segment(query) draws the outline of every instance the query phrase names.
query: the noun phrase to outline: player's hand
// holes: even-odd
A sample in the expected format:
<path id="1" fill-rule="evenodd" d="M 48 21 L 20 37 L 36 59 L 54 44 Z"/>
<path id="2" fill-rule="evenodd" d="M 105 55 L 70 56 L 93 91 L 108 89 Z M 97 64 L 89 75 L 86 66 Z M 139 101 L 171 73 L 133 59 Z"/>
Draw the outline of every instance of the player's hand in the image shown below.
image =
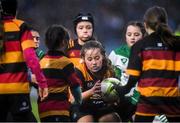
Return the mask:
<path id="1" fill-rule="evenodd" d="M 39 88 L 39 95 L 42 102 L 45 98 L 47 98 L 48 94 L 48 88 Z"/>
<path id="2" fill-rule="evenodd" d="M 93 89 L 94 94 L 100 94 L 101 92 L 101 81 L 99 79 L 95 84 L 92 89 Z"/>
<path id="3" fill-rule="evenodd" d="M 37 84 L 38 84 L 37 79 L 36 81 L 36 76 L 33 74 L 31 74 L 31 82 Z"/>
<path id="4" fill-rule="evenodd" d="M 32 78 L 31 79 L 30 84 L 37 89 L 38 89 L 38 83 L 36 79 L 36 76 L 33 74 L 32 73 L 30 77 Z"/>
<path id="5" fill-rule="evenodd" d="M 112 82 L 113 86 L 112 88 L 115 89 L 118 94 L 120 98 L 120 100 L 124 99 L 125 98 L 124 94 L 125 96 L 124 91 L 124 86 L 121 85 L 114 82 Z"/>

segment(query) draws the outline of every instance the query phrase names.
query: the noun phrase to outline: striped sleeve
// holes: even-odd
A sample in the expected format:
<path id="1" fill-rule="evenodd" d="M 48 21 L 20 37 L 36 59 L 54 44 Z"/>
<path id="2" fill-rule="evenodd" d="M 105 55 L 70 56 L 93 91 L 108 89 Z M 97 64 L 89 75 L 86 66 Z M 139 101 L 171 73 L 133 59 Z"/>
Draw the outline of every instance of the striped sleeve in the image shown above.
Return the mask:
<path id="1" fill-rule="evenodd" d="M 29 31 L 25 31 L 22 36 L 21 40 L 21 44 L 22 50 L 24 50 L 28 48 L 35 48 L 35 44 L 32 38 L 32 36 L 30 32 Z"/>
<path id="2" fill-rule="evenodd" d="M 129 64 L 128 62 L 127 72 L 126 70 L 127 74 L 128 74 L 132 76 L 140 76 L 142 68 L 142 66 L 141 59 L 142 61 L 141 56 L 141 46 L 138 44 L 140 44 L 138 41 L 137 43 L 133 45 L 130 53 Z"/>
<path id="3" fill-rule="evenodd" d="M 47 80 L 45 78 L 44 73 L 43 75 L 41 68 L 40 70 L 40 65 L 37 57 L 35 52 L 33 48 L 29 48 L 29 49 L 24 50 L 24 56 L 26 63 L 28 66 L 36 76 L 37 82 L 38 80 L 38 85 L 42 88 L 46 88 L 47 86 Z"/>
<path id="4" fill-rule="evenodd" d="M 71 86 L 77 86 L 81 84 L 82 83 L 75 71 L 74 66 L 72 63 L 70 63 L 65 67 L 63 68 L 63 72 L 64 72 L 67 79 L 70 83 Z"/>
<path id="5" fill-rule="evenodd" d="M 26 23 L 23 23 L 20 27 L 21 42 L 22 51 L 23 50 L 24 50 L 28 48 L 35 48 L 35 44 L 33 40 L 32 33 L 31 35 L 30 29 L 27 25 Z"/>

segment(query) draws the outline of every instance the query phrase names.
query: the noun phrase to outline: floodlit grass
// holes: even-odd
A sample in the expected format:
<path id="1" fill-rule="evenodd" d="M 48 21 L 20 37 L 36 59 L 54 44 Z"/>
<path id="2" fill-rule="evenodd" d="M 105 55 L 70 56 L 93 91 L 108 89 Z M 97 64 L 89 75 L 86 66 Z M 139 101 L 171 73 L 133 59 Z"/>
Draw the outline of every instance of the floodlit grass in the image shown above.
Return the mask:
<path id="1" fill-rule="evenodd" d="M 39 114 L 38 109 L 37 101 L 34 99 L 32 99 L 31 102 L 32 107 L 32 111 L 37 121 L 40 122 Z"/>
<path id="2" fill-rule="evenodd" d="M 34 87 L 31 87 L 30 97 L 32 109 L 32 111 L 37 121 L 40 123 L 40 121 L 38 109 L 37 98 L 38 98 L 37 91 Z"/>

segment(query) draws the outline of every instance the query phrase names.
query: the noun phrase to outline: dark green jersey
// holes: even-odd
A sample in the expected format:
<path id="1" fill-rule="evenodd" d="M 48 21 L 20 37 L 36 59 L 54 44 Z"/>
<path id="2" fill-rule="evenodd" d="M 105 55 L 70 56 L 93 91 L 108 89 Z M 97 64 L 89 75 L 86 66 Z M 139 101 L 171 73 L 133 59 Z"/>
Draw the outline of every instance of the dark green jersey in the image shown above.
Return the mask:
<path id="1" fill-rule="evenodd" d="M 45 54 L 42 50 L 38 49 L 36 49 L 36 54 L 38 57 L 40 61 L 45 55 Z"/>

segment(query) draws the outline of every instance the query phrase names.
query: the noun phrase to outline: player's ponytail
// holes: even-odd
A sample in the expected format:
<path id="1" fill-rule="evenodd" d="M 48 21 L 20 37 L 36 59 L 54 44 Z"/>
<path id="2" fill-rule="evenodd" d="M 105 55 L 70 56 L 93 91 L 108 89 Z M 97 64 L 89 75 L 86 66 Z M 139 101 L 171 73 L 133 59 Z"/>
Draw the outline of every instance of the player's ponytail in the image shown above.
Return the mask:
<path id="1" fill-rule="evenodd" d="M 169 28 L 167 24 L 165 24 L 161 23 L 157 25 L 156 28 L 156 33 L 160 36 L 162 41 L 167 45 L 169 45 L 167 46 L 173 49 L 177 49 L 174 47 L 176 47 L 176 43 L 174 43 L 178 40 L 177 39 L 173 34 L 171 30 Z"/>
<path id="2" fill-rule="evenodd" d="M 168 26 L 168 20 L 167 13 L 164 8 L 158 6 L 154 6 L 154 7 L 149 8 L 146 12 L 144 16 L 144 21 L 148 27 L 155 31 L 157 35 L 158 34 L 159 35 L 161 39 L 168 47 L 173 49 L 174 50 L 178 49 L 179 43 L 179 38 L 175 36 L 174 36 L 172 32 Z"/>

